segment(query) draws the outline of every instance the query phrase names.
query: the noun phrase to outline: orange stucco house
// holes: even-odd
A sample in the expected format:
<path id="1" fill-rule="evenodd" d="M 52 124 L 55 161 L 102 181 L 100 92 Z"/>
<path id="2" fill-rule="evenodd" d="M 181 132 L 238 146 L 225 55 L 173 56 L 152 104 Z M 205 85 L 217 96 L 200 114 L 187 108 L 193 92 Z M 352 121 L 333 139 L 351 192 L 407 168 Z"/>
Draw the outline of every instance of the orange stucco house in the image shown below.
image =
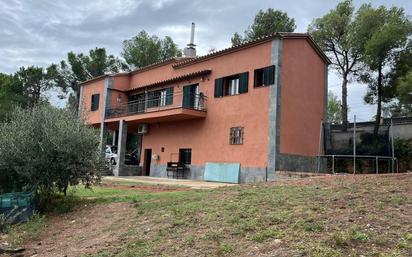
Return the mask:
<path id="1" fill-rule="evenodd" d="M 327 80 L 329 60 L 313 41 L 308 34 L 298 33 L 277 33 L 263 38 L 202 56 L 174 58 L 129 72 L 103 76 L 81 83 L 80 106 L 87 114 L 86 122 L 100 129 L 102 151 L 106 144 L 107 131 L 117 131 L 117 140 L 113 140 L 118 147 L 119 159 L 114 175 L 124 175 L 135 174 L 136 167 L 131 170 L 124 163 L 125 147 L 128 133 L 138 134 L 136 145 L 139 148 L 141 175 L 165 177 L 168 162 L 186 163 L 185 177 L 192 179 L 204 179 L 208 165 L 214 164 L 218 168 L 217 172 L 226 173 L 226 164 L 236 164 L 239 174 L 238 182 L 252 182 L 276 179 L 276 171 L 313 171 L 318 150 L 321 121 L 325 119 L 327 103 Z"/>

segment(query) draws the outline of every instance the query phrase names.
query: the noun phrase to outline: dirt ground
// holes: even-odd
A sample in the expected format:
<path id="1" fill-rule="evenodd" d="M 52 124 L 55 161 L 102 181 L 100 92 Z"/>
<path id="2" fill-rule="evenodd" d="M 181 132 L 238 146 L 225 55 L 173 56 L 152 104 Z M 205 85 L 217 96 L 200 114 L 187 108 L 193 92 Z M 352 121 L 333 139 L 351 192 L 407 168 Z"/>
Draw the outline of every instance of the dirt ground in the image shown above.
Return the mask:
<path id="1" fill-rule="evenodd" d="M 56 216 L 48 217 L 47 226 L 40 240 L 29 242 L 23 246 L 26 250 L 22 256 L 56 257 L 71 256 L 80 256 L 89 253 L 94 253 L 103 248 L 107 248 L 125 239 L 124 236 L 129 229 L 133 226 L 136 215 L 136 209 L 132 207 L 130 203 L 110 203 L 110 204 L 90 206 L 85 206 L 72 213 Z"/>

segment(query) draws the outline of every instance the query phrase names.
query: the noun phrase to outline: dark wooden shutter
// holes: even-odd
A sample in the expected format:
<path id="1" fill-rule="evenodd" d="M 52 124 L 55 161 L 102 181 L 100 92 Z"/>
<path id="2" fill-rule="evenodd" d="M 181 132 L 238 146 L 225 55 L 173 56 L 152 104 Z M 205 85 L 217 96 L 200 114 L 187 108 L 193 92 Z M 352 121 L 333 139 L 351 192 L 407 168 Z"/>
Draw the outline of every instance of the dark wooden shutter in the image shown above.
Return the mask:
<path id="1" fill-rule="evenodd" d="M 98 110 L 99 104 L 99 94 L 94 94 L 92 95 L 91 104 L 91 111 L 95 111 Z"/>
<path id="2" fill-rule="evenodd" d="M 264 68 L 263 75 L 263 79 L 264 85 L 273 85 L 275 82 L 275 66 L 271 66 Z"/>
<path id="3" fill-rule="evenodd" d="M 184 86 L 183 89 L 183 107 L 186 108 L 190 108 L 191 106 L 191 87 L 189 84 L 188 86 Z"/>
<path id="4" fill-rule="evenodd" d="M 167 88 L 166 91 L 166 105 L 170 105 L 173 104 L 173 87 L 169 87 L 171 88 Z"/>
<path id="5" fill-rule="evenodd" d="M 220 78 L 215 80 L 215 86 L 214 97 L 222 97 L 223 95 L 223 78 Z"/>
<path id="6" fill-rule="evenodd" d="M 248 77 L 249 73 L 247 72 L 240 74 L 239 77 L 239 93 L 244 93 L 248 92 L 248 81 L 249 75 Z"/>
<path id="7" fill-rule="evenodd" d="M 156 106 L 155 99 L 155 92 L 151 91 L 153 92 L 149 92 L 147 93 L 148 95 L 148 103 L 147 105 L 150 109 L 150 107 L 154 107 Z"/>

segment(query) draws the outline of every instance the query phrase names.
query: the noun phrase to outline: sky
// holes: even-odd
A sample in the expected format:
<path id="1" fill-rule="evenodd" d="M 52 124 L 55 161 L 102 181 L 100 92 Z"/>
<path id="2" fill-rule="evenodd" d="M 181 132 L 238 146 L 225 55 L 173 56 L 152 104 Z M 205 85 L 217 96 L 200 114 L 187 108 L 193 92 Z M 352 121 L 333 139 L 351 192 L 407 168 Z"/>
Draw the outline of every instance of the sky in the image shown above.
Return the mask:
<path id="1" fill-rule="evenodd" d="M 253 0 L 100 0 L 34 0 L 0 0 L 0 72 L 7 73 L 13 73 L 21 66 L 33 65 L 46 67 L 52 63 L 56 63 L 66 58 L 67 52 L 71 51 L 87 53 L 90 49 L 97 47 L 105 47 L 110 54 L 120 55 L 123 40 L 130 39 L 143 29 L 160 37 L 171 36 L 181 49 L 189 42 L 191 21 L 196 23 L 195 41 L 198 55 L 206 54 L 212 49 L 221 49 L 231 46 L 231 36 L 236 32 L 242 32 L 251 24 L 256 13 L 261 9 L 271 8 L 286 11 L 290 17 L 295 19 L 297 26 L 296 32 L 306 32 L 308 26 L 312 20 L 322 16 L 335 7 L 339 1 L 333 0 Z M 348 89 L 348 99 L 350 110 L 350 120 L 356 113 L 358 121 L 369 120 L 374 114 L 376 106 L 364 105 L 363 98 L 366 91 L 366 86 L 355 83 L 351 83 Z M 371 2 L 375 6 L 382 5 L 403 7 L 408 15 L 412 15 L 412 0 L 375 0 Z M 334 71 L 330 69 L 329 76 L 329 89 L 340 97 L 340 79 Z M 59 101 L 54 93 L 50 93 L 52 103 L 58 106 L 64 105 L 64 101 Z M 356 7 L 369 1 L 353 0 Z"/>

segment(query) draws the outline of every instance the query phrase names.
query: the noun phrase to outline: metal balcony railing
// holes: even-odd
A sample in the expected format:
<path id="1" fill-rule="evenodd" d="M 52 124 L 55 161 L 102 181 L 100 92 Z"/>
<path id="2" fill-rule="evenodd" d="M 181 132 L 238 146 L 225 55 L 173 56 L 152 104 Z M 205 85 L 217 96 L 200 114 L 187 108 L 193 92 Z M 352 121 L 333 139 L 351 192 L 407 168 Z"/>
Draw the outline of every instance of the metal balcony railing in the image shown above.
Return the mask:
<path id="1" fill-rule="evenodd" d="M 130 115 L 142 114 L 181 108 L 202 111 L 206 111 L 207 97 L 203 93 L 195 94 L 184 94 L 180 92 L 179 93 L 171 94 L 170 95 L 166 94 L 155 97 L 149 99 L 147 95 L 145 99 L 140 100 L 130 101 L 126 103 L 121 103 L 106 109 L 106 118 L 124 117 Z"/>

